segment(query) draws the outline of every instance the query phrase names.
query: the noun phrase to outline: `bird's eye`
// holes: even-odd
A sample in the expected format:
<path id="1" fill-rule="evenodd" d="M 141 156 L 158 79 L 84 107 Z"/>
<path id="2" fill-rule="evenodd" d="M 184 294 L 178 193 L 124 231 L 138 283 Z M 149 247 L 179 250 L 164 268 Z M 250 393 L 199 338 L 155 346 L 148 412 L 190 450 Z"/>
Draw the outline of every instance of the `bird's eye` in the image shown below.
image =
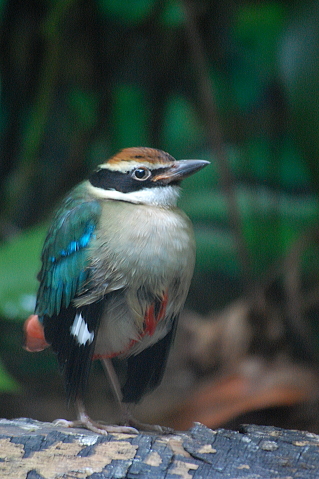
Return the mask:
<path id="1" fill-rule="evenodd" d="M 148 179 L 151 175 L 151 174 L 150 170 L 144 167 L 140 167 L 133 170 L 131 175 L 132 175 L 133 178 L 140 181 L 144 181 Z"/>

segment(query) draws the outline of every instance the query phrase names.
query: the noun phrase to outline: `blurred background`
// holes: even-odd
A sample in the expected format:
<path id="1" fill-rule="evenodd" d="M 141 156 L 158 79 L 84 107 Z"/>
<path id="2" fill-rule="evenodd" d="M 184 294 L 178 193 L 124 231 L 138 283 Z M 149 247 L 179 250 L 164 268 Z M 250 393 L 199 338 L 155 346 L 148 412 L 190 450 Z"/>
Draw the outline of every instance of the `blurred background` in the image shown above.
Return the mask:
<path id="1" fill-rule="evenodd" d="M 319 221 L 319 1 L 137 0 L 128 3 L 117 0 L 0 0 L 0 8 L 0 329 L 0 417 L 26 416 L 42 420 L 75 417 L 72 408 L 67 410 L 62 380 L 52 351 L 30 354 L 23 350 L 23 321 L 33 312 L 41 247 L 55 205 L 68 189 L 87 176 L 92 169 L 124 146 L 149 146 L 166 150 L 177 158 L 199 158 L 211 160 L 211 166 L 185 181 L 180 205 L 193 220 L 197 242 L 197 263 L 191 289 L 163 383 L 136 408 L 135 415 L 141 419 L 187 430 L 195 420 L 212 427 L 224 426 L 234 428 L 246 422 L 309 430 L 319 433 Z M 117 421 L 117 412 L 99 364 L 93 364 L 87 407 L 93 417 Z"/>

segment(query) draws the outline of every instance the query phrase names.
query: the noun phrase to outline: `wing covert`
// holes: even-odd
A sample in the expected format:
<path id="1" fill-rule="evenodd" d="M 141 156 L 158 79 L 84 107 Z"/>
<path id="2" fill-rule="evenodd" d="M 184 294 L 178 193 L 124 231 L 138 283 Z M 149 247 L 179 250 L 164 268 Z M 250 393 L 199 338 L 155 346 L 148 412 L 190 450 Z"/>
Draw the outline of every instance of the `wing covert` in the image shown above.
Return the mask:
<path id="1" fill-rule="evenodd" d="M 42 267 L 38 276 L 40 283 L 37 299 L 36 312 L 41 319 L 44 315 L 49 316 L 58 314 L 62 308 L 67 308 L 75 296 L 80 293 L 88 280 L 89 273 L 88 264 L 88 248 L 94 236 L 101 212 L 101 207 L 98 201 L 83 197 L 83 184 L 74 190 L 72 194 L 65 199 L 55 216 L 44 243 L 41 257 Z"/>

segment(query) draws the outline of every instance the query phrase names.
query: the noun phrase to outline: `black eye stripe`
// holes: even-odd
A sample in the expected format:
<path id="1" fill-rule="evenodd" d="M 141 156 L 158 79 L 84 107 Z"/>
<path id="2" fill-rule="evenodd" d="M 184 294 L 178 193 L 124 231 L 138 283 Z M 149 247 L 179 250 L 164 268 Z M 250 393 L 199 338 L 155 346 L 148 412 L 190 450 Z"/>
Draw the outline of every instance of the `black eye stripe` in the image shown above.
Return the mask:
<path id="1" fill-rule="evenodd" d="M 126 172 L 112 171 L 104 167 L 93 172 L 89 180 L 92 186 L 107 190 L 116 190 L 123 193 L 127 193 L 137 191 L 144 188 L 149 188 L 163 186 L 165 185 L 160 181 L 153 181 L 152 177 L 164 172 L 167 168 L 159 168 L 151 171 L 146 169 L 150 173 L 147 179 L 143 180 L 132 177 L 133 171 Z"/>

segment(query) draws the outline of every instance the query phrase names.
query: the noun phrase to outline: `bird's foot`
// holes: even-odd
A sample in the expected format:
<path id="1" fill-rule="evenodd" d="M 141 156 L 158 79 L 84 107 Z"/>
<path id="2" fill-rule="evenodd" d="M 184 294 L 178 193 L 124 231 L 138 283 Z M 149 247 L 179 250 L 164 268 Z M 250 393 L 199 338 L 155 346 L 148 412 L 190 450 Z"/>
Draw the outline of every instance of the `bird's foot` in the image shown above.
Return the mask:
<path id="1" fill-rule="evenodd" d="M 165 435 L 174 433 L 174 429 L 165 426 L 155 425 L 140 422 L 130 415 L 129 416 L 125 418 L 124 422 L 125 426 L 130 426 L 139 431 L 150 432 L 154 432 L 156 433 Z"/>
<path id="2" fill-rule="evenodd" d="M 136 428 L 128 426 L 120 426 L 114 425 L 116 426 L 108 425 L 104 424 L 98 421 L 93 421 L 90 417 L 86 415 L 86 416 L 79 419 L 75 421 L 70 421 L 63 419 L 58 419 L 52 422 L 54 424 L 60 426 L 72 428 L 82 427 L 87 429 L 95 433 L 103 435 L 108 435 L 109 433 L 113 433 L 117 434 L 121 433 L 128 434 L 138 434 L 138 430 Z"/>

